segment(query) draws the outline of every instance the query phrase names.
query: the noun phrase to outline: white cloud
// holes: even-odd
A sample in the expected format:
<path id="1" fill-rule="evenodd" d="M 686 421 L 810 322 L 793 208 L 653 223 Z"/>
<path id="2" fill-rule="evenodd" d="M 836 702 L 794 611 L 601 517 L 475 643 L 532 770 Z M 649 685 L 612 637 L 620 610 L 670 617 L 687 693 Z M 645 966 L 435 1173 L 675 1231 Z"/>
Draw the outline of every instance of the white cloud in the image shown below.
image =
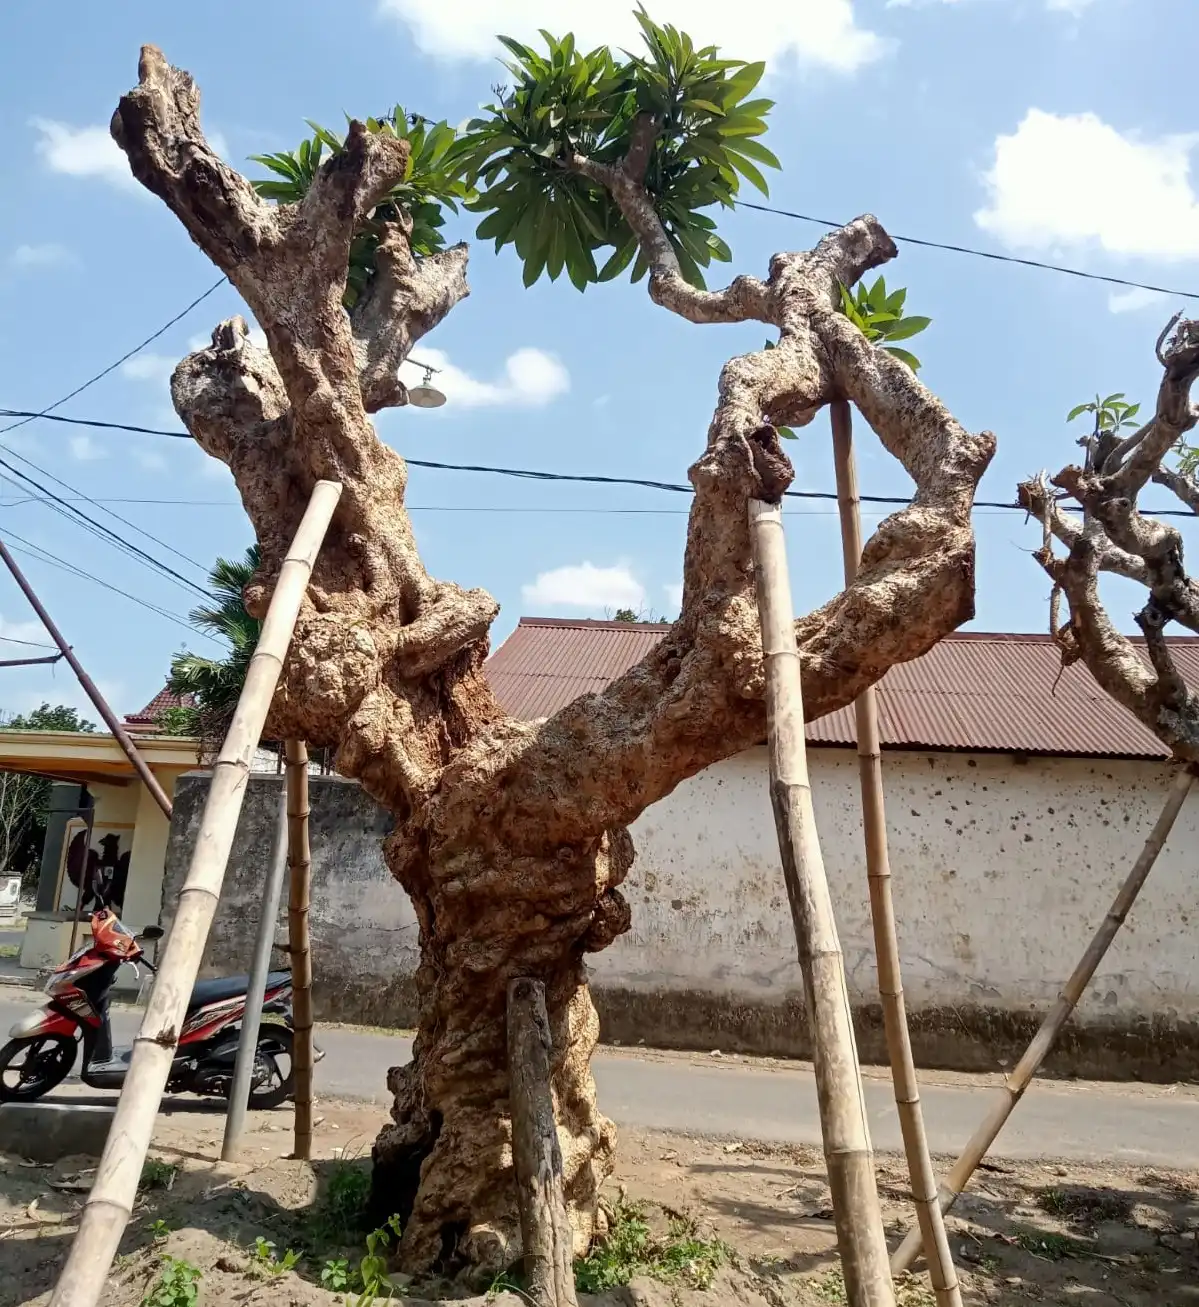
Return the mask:
<path id="1" fill-rule="evenodd" d="M 64 246 L 54 243 L 42 243 L 38 244 L 20 244 L 10 254 L 8 261 L 11 267 L 20 270 L 24 270 L 47 267 L 65 264 L 74 261 L 71 252 Z"/>
<path id="2" fill-rule="evenodd" d="M 1047 0 L 1048 10 L 1065 12 L 1078 17 L 1094 0 Z"/>
<path id="3" fill-rule="evenodd" d="M 525 605 L 535 608 L 563 607 L 590 610 L 611 610 L 627 607 L 639 612 L 644 606 L 646 597 L 645 587 L 632 575 L 627 564 L 622 563 L 609 567 L 597 567 L 588 561 L 578 565 L 566 566 L 539 574 L 534 583 L 522 585 L 522 599 Z"/>
<path id="4" fill-rule="evenodd" d="M 96 178 L 122 189 L 141 191 L 141 187 L 132 174 L 126 157 L 105 126 L 93 125 L 78 127 L 59 121 L 36 117 L 30 123 L 41 135 L 35 147 L 51 171 L 71 176 Z M 210 145 L 223 159 L 228 157 L 228 145 L 219 131 L 206 135 Z"/>
<path id="5" fill-rule="evenodd" d="M 449 405 L 460 408 L 499 406 L 522 407 L 542 407 L 570 390 L 570 377 L 566 368 L 555 355 L 530 347 L 517 350 L 505 360 L 503 380 L 483 382 L 454 365 L 442 351 L 420 346 L 416 357 L 437 370 L 430 382 L 446 395 Z M 400 379 L 411 387 L 424 379 L 424 370 L 409 360 L 400 367 Z"/>
<path id="6" fill-rule="evenodd" d="M 22 644 L 50 645 L 53 653 L 53 643 L 49 634 L 38 620 L 10 621 L 0 614 L 0 638 Z M 29 656 L 39 656 L 33 653 Z"/>
<path id="7" fill-rule="evenodd" d="M 1167 297 L 1160 292 L 1138 288 L 1131 288 L 1127 291 L 1110 293 L 1108 299 L 1108 309 L 1114 314 L 1139 311 L 1152 306 L 1165 303 Z"/>
<path id="8" fill-rule="evenodd" d="M 108 457 L 107 449 L 94 440 L 90 435 L 82 433 L 70 436 L 69 445 L 72 456 L 79 461 L 95 461 Z"/>
<path id="9" fill-rule="evenodd" d="M 667 598 L 668 604 L 675 609 L 681 609 L 683 593 L 683 582 L 667 584 L 662 586 Z"/>
<path id="10" fill-rule="evenodd" d="M 856 24 L 853 0 L 746 0 L 734 5 L 722 0 L 656 0 L 651 12 L 655 21 L 683 27 L 698 44 L 717 44 L 728 57 L 776 60 L 787 57 L 849 73 L 883 53 L 884 42 L 874 33 Z M 399 18 L 410 28 L 419 48 L 427 54 L 448 59 L 492 60 L 503 51 L 496 39 L 497 32 L 539 43 L 538 28 L 545 28 L 557 34 L 573 31 L 584 50 L 606 43 L 616 48 L 641 49 L 640 32 L 633 17 L 631 0 L 457 0 L 453 3 L 429 4 L 427 0 L 379 0 L 380 9 Z"/>
<path id="11" fill-rule="evenodd" d="M 62 122 L 35 117 L 30 124 L 41 134 L 36 148 L 52 171 L 76 177 L 93 177 L 122 188 L 137 189 L 138 184 L 132 175 L 126 157 L 112 138 L 107 128 L 102 126 L 75 127 Z"/>
<path id="12" fill-rule="evenodd" d="M 144 352 L 134 356 L 121 365 L 120 370 L 121 375 L 130 380 L 166 383 L 180 360 L 176 357 Z"/>
<path id="13" fill-rule="evenodd" d="M 1190 182 L 1190 154 L 1199 137 L 1178 135 L 1149 139 L 1122 133 L 1092 113 L 1057 115 L 1031 108 L 1013 134 L 996 138 L 994 167 L 985 175 L 990 204 L 974 213 L 976 223 L 1008 246 L 1039 249 L 1060 245 L 1094 244 L 1111 254 L 1171 258 L 1199 258 L 1199 200 Z"/>

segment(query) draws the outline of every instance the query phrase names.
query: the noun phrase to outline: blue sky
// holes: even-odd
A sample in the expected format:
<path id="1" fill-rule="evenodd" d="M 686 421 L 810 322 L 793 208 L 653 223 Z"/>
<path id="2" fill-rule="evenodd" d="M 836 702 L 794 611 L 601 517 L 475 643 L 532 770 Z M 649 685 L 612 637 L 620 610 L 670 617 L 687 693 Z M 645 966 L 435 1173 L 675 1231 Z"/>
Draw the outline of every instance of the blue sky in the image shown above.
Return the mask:
<path id="1" fill-rule="evenodd" d="M 737 57 L 769 59 L 774 110 L 768 143 L 784 162 L 768 203 L 838 220 L 872 209 L 893 232 L 1062 262 L 1095 272 L 1199 292 L 1199 184 L 1191 172 L 1199 124 L 1187 95 L 1199 25 L 1195 0 L 681 0 L 660 0 L 650 11 Z M 12 1 L 0 57 L 0 115 L 7 144 L 0 167 L 0 407 L 39 410 L 111 363 L 211 285 L 217 274 L 162 205 L 133 184 L 106 130 L 117 97 L 135 81 L 138 45 L 153 41 L 201 83 L 206 127 L 225 156 L 254 175 L 246 155 L 295 145 L 307 116 L 337 126 L 343 112 L 378 113 L 394 103 L 455 123 L 470 115 L 499 77 L 490 33 L 574 28 L 581 41 L 632 44 L 628 0 L 259 0 L 254 6 Z M 641 287 L 609 284 L 580 295 L 564 280 L 523 291 L 515 259 L 479 244 L 472 253 L 471 296 L 417 352 L 438 366 L 451 402 L 436 414 L 408 409 L 380 415 L 381 434 L 412 458 L 678 480 L 702 446 L 720 364 L 732 353 L 761 346 L 762 328 L 693 327 L 652 306 Z M 1122 294 L 1102 284 L 907 245 L 886 273 L 934 323 L 918 344 L 926 379 L 968 427 L 995 430 L 1000 446 L 981 497 L 1008 501 L 1018 479 L 1075 453 L 1063 414 L 1098 388 L 1150 401 L 1157 382 L 1152 341 L 1181 300 Z M 492 591 L 504 606 L 494 634 L 502 639 L 520 614 L 598 616 L 624 605 L 673 616 L 686 520 L 684 498 L 646 490 L 551 484 L 413 469 L 409 497 L 429 570 Z M 1 443 L 101 505 L 78 506 L 199 582 L 216 554 L 239 555 L 251 539 L 229 475 L 188 443 L 37 422 L 0 437 Z M 120 711 L 134 711 L 159 688 L 174 650 L 210 647 L 175 622 L 25 553 L 20 560 L 87 666 Z M 166 382 L 176 360 L 240 305 L 225 286 L 138 356 L 59 410 L 66 415 L 175 428 Z M 182 619 L 197 597 L 69 523 L 7 480 L 0 482 L 0 529 Z M 979 510 L 978 629 L 1044 630 L 1047 584 L 1029 555 L 1037 533 L 1015 512 Z M 840 556 L 834 511 L 820 503 L 788 508 L 796 608 L 806 610 L 839 588 Z M 762 273 L 773 250 L 810 246 L 820 230 L 791 219 L 743 211 L 722 221 L 739 270 Z M 43 699 L 82 703 L 68 670 L 5 669 L 0 709 L 20 712 Z M 827 424 L 819 419 L 793 448 L 802 488 L 833 487 Z M 905 476 L 861 428 L 862 489 L 902 494 Z M 0 637 L 45 640 L 11 581 L 0 576 Z M 1126 626 L 1138 595 L 1130 586 L 1112 591 L 1113 608 Z M 108 516 L 106 508 L 151 533 L 177 554 Z M 46 484 L 46 478 L 0 447 L 0 457 Z M 30 651 L 5 642 L 4 658 Z"/>

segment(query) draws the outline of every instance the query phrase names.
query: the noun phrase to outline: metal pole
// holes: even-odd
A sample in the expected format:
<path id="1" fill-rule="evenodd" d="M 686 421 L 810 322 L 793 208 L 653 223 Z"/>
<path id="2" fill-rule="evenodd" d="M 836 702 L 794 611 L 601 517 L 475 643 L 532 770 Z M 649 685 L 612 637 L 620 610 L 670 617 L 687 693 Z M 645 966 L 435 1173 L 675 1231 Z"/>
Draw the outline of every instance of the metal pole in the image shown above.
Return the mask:
<path id="1" fill-rule="evenodd" d="M 155 801 L 169 820 L 173 814 L 171 801 L 137 750 L 132 740 L 74 654 L 19 567 L 5 543 L 0 538 L 0 556 L 47 631 L 76 675 L 82 687 Z"/>
<path id="2" fill-rule="evenodd" d="M 221 1155 L 223 1161 L 235 1161 L 244 1128 L 253 1069 L 255 1064 L 262 1008 L 276 930 L 284 872 L 288 853 L 287 788 L 282 784 L 267 879 L 250 974 L 227 1115 Z"/>

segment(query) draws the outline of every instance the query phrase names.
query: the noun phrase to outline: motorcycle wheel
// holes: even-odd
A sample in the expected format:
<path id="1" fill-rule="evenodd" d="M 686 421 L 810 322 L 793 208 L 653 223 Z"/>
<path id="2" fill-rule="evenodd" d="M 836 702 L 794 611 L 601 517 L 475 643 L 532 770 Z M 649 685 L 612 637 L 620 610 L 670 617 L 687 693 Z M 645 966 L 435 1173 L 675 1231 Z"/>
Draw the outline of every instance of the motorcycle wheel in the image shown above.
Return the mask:
<path id="1" fill-rule="evenodd" d="M 251 1109 L 270 1110 L 282 1105 L 294 1093 L 293 1032 L 285 1026 L 271 1024 L 260 1027 L 255 1066 L 265 1065 L 268 1074 L 266 1080 L 252 1087 L 248 1097 L 248 1104 Z"/>
<path id="2" fill-rule="evenodd" d="M 76 1039 L 64 1034 L 48 1034 L 11 1040 L 0 1051 L 0 1101 L 31 1101 L 44 1095 L 61 1083 L 70 1072 L 76 1057 Z M 14 1072 L 16 1076 L 15 1084 L 12 1079 Z"/>

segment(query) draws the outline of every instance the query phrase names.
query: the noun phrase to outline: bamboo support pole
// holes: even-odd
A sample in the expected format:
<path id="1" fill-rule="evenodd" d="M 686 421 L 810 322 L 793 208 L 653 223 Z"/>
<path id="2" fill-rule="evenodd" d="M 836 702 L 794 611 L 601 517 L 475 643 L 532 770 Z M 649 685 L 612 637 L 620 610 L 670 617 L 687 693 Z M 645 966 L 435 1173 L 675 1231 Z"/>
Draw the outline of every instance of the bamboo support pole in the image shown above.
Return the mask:
<path id="1" fill-rule="evenodd" d="M 780 505 L 750 500 L 749 519 L 766 676 L 771 797 L 804 986 L 825 1155 L 848 1307 L 895 1307 L 843 960 L 815 824 L 807 765 L 800 659 L 796 641 Z"/>
<path id="2" fill-rule="evenodd" d="M 278 809 L 267 876 L 249 977 L 232 1084 L 229 1096 L 221 1156 L 223 1161 L 236 1160 L 244 1128 L 257 1053 L 262 1011 L 276 931 L 283 876 L 288 854 L 288 825 L 287 798 L 284 787 L 280 786 Z"/>
<path id="3" fill-rule="evenodd" d="M 289 948 L 293 992 L 294 1156 L 301 1159 L 310 1158 L 312 1141 L 312 1085 L 314 1058 L 313 1033 L 312 974 L 309 915 L 311 886 L 310 815 L 309 793 L 308 751 L 304 741 L 290 740 L 285 743 L 289 862 L 289 897 L 288 914 Z"/>
<path id="4" fill-rule="evenodd" d="M 0 539 L 0 556 L 48 633 L 75 674 L 82 688 L 133 767 L 138 776 L 169 821 L 172 814 L 172 803 L 129 736 L 53 621 L 2 539 Z"/>
<path id="5" fill-rule="evenodd" d="M 132 1058 L 92 1189 L 85 1204 L 77 1234 L 51 1300 L 52 1307 L 95 1307 L 131 1212 L 156 1117 L 218 899 L 247 784 L 251 762 L 269 710 L 313 566 L 342 490 L 338 483 L 318 481 L 280 573 L 229 731 L 216 761 L 191 860 L 143 1022 L 134 1042 Z"/>
<path id="6" fill-rule="evenodd" d="M 978 1127 L 940 1187 L 939 1204 L 943 1212 L 951 1208 L 1015 1108 L 1069 1018 L 1132 907 L 1162 849 L 1196 777 L 1188 766 L 1176 774 L 1161 812 L 1129 874 L 1071 976 L 994 1103 L 992 1110 Z M 910 1267 L 922 1250 L 922 1236 L 919 1228 L 910 1231 L 892 1258 L 892 1268 L 897 1273 Z"/>
<path id="7" fill-rule="evenodd" d="M 520 1215 L 527 1295 L 535 1307 L 577 1307 L 573 1270 L 573 1235 L 564 1198 L 563 1162 L 554 1112 L 550 1070 L 552 1047 L 543 982 L 519 977 L 509 982 L 507 993 L 507 1051 L 513 1158 Z"/>
<path id="8" fill-rule="evenodd" d="M 938 1307 L 961 1307 L 961 1294 L 942 1213 L 938 1203 L 936 1178 L 929 1152 L 906 1014 L 889 860 L 876 693 L 871 685 L 856 699 L 855 710 L 868 884 L 879 988 L 894 1093 L 914 1201 L 924 1247 L 932 1252 L 926 1259 Z M 862 552 L 860 503 L 852 439 L 852 412 L 847 400 L 835 400 L 830 407 L 836 481 L 842 537 L 845 581 L 850 585 L 857 575 Z"/>

